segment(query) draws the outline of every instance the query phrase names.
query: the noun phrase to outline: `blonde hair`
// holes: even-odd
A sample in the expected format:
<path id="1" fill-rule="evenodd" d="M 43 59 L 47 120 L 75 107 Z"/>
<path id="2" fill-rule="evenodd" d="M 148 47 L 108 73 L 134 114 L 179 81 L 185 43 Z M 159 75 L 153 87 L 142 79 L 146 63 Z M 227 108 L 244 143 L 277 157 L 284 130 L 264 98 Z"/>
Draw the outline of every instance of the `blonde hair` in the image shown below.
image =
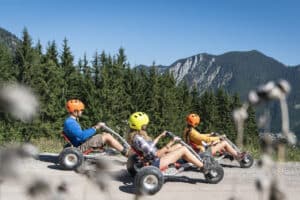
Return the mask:
<path id="1" fill-rule="evenodd" d="M 148 141 L 153 139 L 148 135 L 146 131 L 142 130 L 135 130 L 131 129 L 127 135 L 127 141 L 131 146 L 132 144 L 132 142 L 135 135 L 137 134 L 141 136 L 146 140 Z"/>

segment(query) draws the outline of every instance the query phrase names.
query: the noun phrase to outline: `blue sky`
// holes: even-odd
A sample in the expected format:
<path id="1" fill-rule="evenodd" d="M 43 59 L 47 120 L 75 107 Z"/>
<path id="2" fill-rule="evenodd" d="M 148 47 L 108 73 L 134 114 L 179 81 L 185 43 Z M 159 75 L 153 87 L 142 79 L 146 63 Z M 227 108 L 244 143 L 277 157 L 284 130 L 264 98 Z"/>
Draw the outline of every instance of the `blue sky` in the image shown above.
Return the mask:
<path id="1" fill-rule="evenodd" d="M 60 50 L 64 36 L 69 40 L 69 45 L 77 61 L 85 52 L 90 60 L 96 51 L 105 51 L 113 55 L 117 53 L 120 46 L 124 47 L 126 54 L 131 65 L 144 64 L 149 65 L 154 61 L 158 64 L 169 65 L 178 59 L 187 57 L 204 52 L 217 55 L 230 51 L 245 51 L 255 49 L 287 65 L 295 65 L 300 64 L 300 5 L 297 1 L 281 0 L 274 1 L 268 0 L 213 0 L 209 1 L 193 0 L 109 0 L 25 0 L 0 0 L 0 26 L 20 37 L 23 29 L 26 26 L 35 44 L 39 38 L 45 49 L 48 41 L 55 40 Z"/>

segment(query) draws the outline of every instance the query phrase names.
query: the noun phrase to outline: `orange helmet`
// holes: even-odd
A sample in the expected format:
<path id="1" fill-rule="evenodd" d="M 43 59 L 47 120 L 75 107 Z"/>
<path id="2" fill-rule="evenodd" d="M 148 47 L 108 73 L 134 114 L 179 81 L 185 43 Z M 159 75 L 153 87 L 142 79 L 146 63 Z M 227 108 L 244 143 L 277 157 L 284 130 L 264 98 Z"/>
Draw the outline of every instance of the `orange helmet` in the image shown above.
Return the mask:
<path id="1" fill-rule="evenodd" d="M 76 99 L 73 99 L 69 100 L 66 104 L 66 109 L 69 110 L 67 111 L 71 113 L 75 111 L 76 110 L 81 111 L 79 110 L 84 110 L 85 106 L 84 105 L 80 100 Z"/>
<path id="2" fill-rule="evenodd" d="M 200 123 L 200 116 L 194 113 L 189 114 L 186 118 L 186 122 L 190 125 L 194 127 L 198 126 Z"/>

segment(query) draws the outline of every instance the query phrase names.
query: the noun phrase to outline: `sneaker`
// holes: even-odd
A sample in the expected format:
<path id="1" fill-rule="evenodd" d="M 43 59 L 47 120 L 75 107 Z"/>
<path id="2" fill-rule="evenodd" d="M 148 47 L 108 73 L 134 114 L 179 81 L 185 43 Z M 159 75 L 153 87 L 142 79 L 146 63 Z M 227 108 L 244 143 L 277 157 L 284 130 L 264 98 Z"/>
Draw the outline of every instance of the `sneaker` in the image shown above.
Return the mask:
<path id="1" fill-rule="evenodd" d="M 125 147 L 124 148 L 121 152 L 122 155 L 126 157 L 130 156 L 129 155 L 130 149 Z"/>
<path id="2" fill-rule="evenodd" d="M 201 170 L 204 174 L 208 174 L 212 168 L 213 167 L 213 163 L 210 157 L 205 156 L 203 159 L 203 168 L 202 166 Z"/>

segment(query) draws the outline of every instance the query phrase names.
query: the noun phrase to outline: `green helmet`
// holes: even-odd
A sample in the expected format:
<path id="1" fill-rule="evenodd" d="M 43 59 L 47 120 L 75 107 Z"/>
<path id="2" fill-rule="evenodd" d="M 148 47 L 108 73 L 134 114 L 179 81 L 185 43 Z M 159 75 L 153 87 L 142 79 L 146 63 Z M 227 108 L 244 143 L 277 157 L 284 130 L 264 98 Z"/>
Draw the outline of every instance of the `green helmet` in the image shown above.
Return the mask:
<path id="1" fill-rule="evenodd" d="M 143 112 L 136 112 L 132 114 L 131 115 L 129 119 L 129 125 L 131 129 L 137 130 L 141 130 L 142 128 L 142 126 L 147 125 L 149 122 L 149 118 L 147 114 Z"/>

